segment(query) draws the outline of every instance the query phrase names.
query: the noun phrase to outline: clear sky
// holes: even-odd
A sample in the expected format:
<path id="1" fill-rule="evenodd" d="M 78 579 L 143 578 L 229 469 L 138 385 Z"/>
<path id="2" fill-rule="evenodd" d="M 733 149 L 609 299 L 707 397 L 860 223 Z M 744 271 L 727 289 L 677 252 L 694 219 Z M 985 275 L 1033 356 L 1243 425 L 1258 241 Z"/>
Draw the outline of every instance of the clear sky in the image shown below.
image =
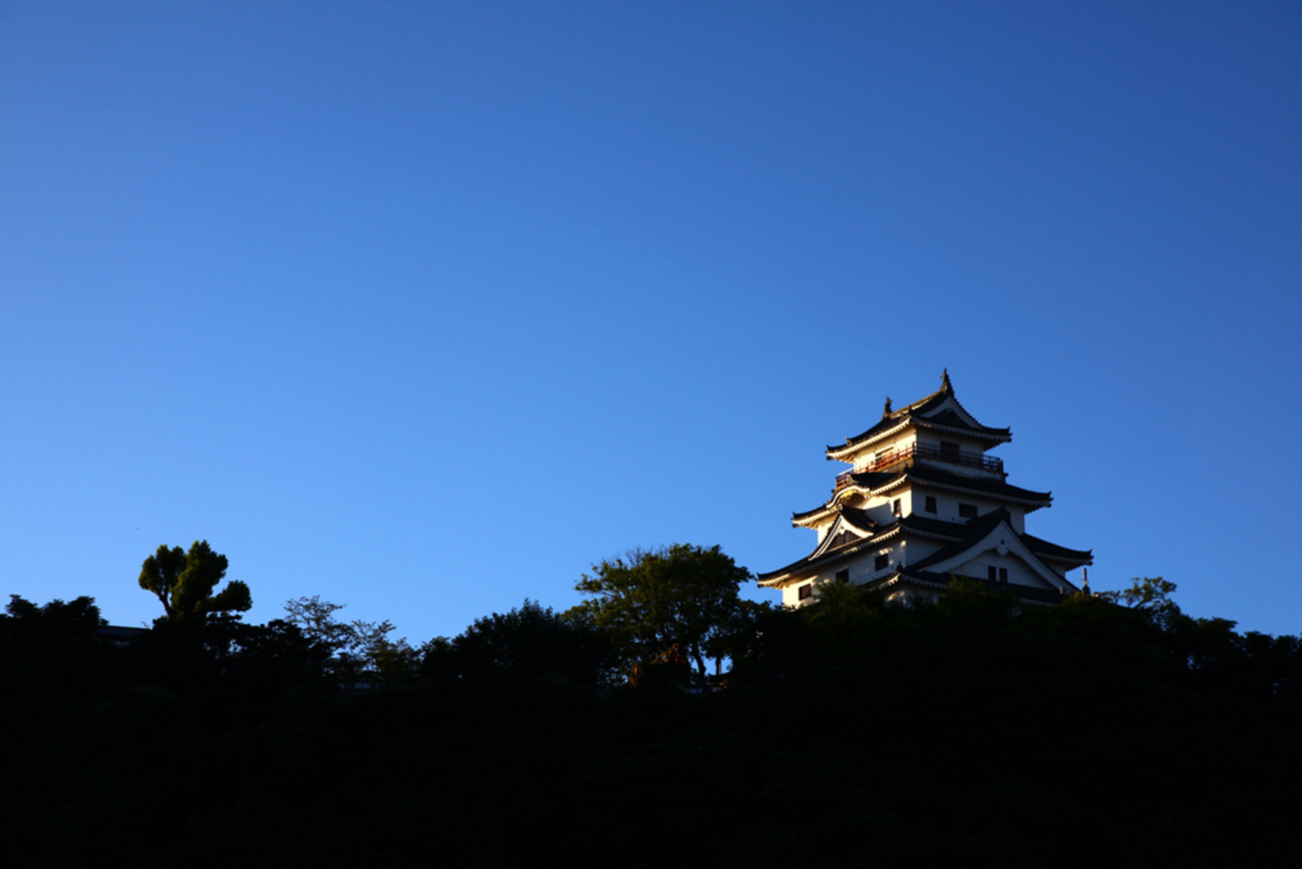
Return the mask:
<path id="1" fill-rule="evenodd" d="M 1302 581 L 1294 561 L 1302 515 L 1302 350 L 1302 7 L 1295 3 L 116 3 L 0 2 L 0 592 L 40 601 L 91 594 L 114 624 L 142 624 L 162 609 L 135 581 L 154 548 L 206 538 L 254 593 L 253 621 L 279 617 L 286 599 L 319 593 L 353 618 L 390 619 L 411 642 L 457 633 L 477 617 L 534 599 L 561 609 L 578 601 L 573 584 L 594 561 L 672 542 L 718 545 L 752 571 L 771 571 L 811 551 L 815 536 L 788 519 L 825 501 L 839 469 L 822 451 L 874 423 L 888 394 L 899 406 L 935 390 L 947 366 L 960 401 L 985 425 L 1013 427 L 1014 441 L 998 448 L 1014 485 L 1053 492 L 1055 505 L 1027 518 L 1032 534 L 1095 554 L 1092 587 L 1122 587 L 1135 575 L 1169 578 L 1185 611 L 1272 633 L 1302 633 Z"/>

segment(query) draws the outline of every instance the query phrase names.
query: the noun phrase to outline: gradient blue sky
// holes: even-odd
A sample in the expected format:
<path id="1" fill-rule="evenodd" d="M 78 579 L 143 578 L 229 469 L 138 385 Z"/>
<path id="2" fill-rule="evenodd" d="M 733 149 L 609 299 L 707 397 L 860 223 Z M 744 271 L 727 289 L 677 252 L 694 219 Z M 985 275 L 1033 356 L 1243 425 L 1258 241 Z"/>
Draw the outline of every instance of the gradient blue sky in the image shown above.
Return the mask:
<path id="1" fill-rule="evenodd" d="M 157 547 L 207 538 L 254 591 L 253 621 L 278 617 L 287 598 L 318 594 L 417 643 L 533 598 L 560 609 L 579 600 L 572 585 L 593 561 L 675 541 L 718 545 L 752 571 L 769 571 L 809 552 L 815 537 L 788 518 L 823 502 L 839 469 L 822 451 L 872 424 L 888 394 L 900 405 L 933 391 L 947 366 L 960 399 L 985 425 L 1012 426 L 1015 441 L 998 449 L 1015 485 L 1054 491 L 1055 505 L 1028 518 L 1031 533 L 1095 553 L 1094 588 L 1121 587 L 1133 576 L 1166 576 L 1184 609 L 1271 633 L 1302 632 L 1302 582 L 1294 560 L 1302 507 L 1299 327 L 1302 321 L 1302 9 L 1297 3 L 211 3 L 3 3 L 0 21 L 0 591 L 41 601 L 92 594 L 113 623 L 142 624 L 162 610 L 136 583 L 141 561 Z"/>

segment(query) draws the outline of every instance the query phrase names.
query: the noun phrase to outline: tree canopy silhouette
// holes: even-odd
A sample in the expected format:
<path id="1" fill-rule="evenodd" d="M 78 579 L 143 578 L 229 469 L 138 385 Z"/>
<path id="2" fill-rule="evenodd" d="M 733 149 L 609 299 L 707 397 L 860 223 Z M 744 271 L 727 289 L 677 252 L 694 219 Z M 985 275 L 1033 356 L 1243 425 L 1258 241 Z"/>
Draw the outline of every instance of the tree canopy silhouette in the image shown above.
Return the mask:
<path id="1" fill-rule="evenodd" d="M 297 627 L 305 637 L 324 653 L 327 671 L 334 677 L 348 681 L 374 677 L 393 678 L 411 674 L 418 665 L 418 652 L 407 643 L 406 639 L 391 640 L 387 637 L 395 628 L 388 620 L 369 622 L 360 619 L 345 623 L 336 619 L 333 614 L 347 606 L 322 600 L 318 594 L 309 598 L 305 596 L 286 602 L 287 622 Z"/>
<path id="2" fill-rule="evenodd" d="M 706 548 L 691 545 L 677 544 L 653 551 L 633 550 L 624 558 L 599 563 L 575 585 L 577 591 L 595 597 L 570 610 L 570 615 L 587 617 L 598 627 L 610 631 L 629 659 L 650 661 L 675 645 L 695 664 L 699 676 L 706 676 L 705 656 L 719 658 L 726 654 L 721 644 L 736 629 L 737 617 L 749 607 L 738 595 L 739 586 L 751 578 L 750 572 L 737 564 L 717 546 Z"/>
<path id="3" fill-rule="evenodd" d="M 162 604 L 169 620 L 201 619 L 211 613 L 246 612 L 253 606 L 248 586 L 242 581 L 230 581 L 220 593 L 213 593 L 218 583 L 224 578 L 228 565 L 227 557 L 213 551 L 207 541 L 194 541 L 188 553 L 178 546 L 170 549 L 163 545 L 144 561 L 139 579 L 140 587 L 156 595 Z"/>
<path id="4" fill-rule="evenodd" d="M 617 660 L 608 635 L 577 614 L 557 613 L 527 598 L 521 608 L 480 618 L 454 639 L 438 638 L 425 645 L 424 674 L 436 680 L 458 679 L 479 682 L 565 681 L 578 686 L 595 687 L 606 682 Z"/>

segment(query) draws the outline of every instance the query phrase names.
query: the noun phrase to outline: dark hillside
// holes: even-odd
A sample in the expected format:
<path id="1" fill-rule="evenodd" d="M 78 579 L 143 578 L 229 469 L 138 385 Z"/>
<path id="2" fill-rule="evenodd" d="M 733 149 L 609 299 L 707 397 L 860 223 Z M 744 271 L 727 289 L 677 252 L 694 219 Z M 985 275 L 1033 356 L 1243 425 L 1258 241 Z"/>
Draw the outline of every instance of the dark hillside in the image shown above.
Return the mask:
<path id="1" fill-rule="evenodd" d="M 91 624 L 64 624 L 73 660 L 23 625 L 32 616 L 4 618 L 0 647 L 11 690 L 0 723 L 5 742 L 3 811 L 11 854 L 69 861 L 119 854 L 149 861 L 185 853 L 187 863 L 226 864 L 251 857 L 329 863 L 410 859 L 486 863 L 582 859 L 636 866 L 943 860 L 970 863 L 976 854 L 1004 860 L 1125 861 L 1193 856 L 1282 863 L 1295 854 L 1294 807 L 1302 760 L 1297 641 L 1236 634 L 1228 626 L 1083 599 L 1017 614 L 1007 600 L 972 590 L 932 607 L 902 611 L 850 592 L 810 613 L 765 615 L 726 691 L 695 697 L 649 679 L 643 687 L 596 690 L 532 671 L 527 678 L 465 677 L 452 670 L 365 696 L 341 694 L 290 632 L 221 647 L 171 637 L 125 651 L 97 644 Z"/>

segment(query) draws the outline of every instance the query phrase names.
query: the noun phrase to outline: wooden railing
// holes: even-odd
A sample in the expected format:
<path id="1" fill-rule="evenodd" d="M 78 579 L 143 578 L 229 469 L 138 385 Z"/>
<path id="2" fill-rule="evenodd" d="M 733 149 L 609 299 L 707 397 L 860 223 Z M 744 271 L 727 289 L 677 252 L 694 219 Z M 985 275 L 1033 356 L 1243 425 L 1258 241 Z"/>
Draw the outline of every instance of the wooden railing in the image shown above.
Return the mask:
<path id="1" fill-rule="evenodd" d="M 866 467 L 842 473 L 836 478 L 836 491 L 852 483 L 852 474 L 881 471 L 908 459 L 916 457 L 976 468 L 1002 474 L 1003 470 L 1002 459 L 978 454 L 965 453 L 958 450 L 947 450 L 937 446 L 915 442 L 905 447 L 892 450 L 877 457 Z"/>

